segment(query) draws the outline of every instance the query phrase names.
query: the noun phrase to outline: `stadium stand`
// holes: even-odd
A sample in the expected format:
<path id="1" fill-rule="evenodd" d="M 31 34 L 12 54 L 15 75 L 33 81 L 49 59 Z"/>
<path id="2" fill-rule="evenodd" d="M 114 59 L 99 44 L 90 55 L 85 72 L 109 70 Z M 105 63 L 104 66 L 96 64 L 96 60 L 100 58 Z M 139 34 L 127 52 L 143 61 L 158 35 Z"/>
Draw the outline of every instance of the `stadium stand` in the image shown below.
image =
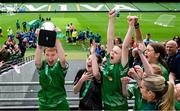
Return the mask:
<path id="1" fill-rule="evenodd" d="M 20 2 L 31 2 L 29 3 L 36 2 L 92 2 L 90 3 L 95 2 L 120 2 L 119 0 L 93 0 L 89 1 L 85 0 L 37 0 L 39 1 L 35 0 L 1 0 L 1 2 L 17 2 L 15 3 Z M 157 0 L 150 0 L 151 1 L 143 0 L 127 0 L 129 1 L 125 0 L 121 0 L 121 2 L 152 2 L 157 2 Z M 174 2 L 178 0 L 176 0 L 158 0 L 160 2 Z"/>
<path id="2" fill-rule="evenodd" d="M 29 13 L 33 12 L 37 13 L 46 12 L 94 12 L 106 12 L 113 8 L 118 8 L 122 11 L 120 12 L 130 12 L 128 11 L 136 12 L 140 12 L 138 11 L 145 12 L 170 12 L 168 11 L 175 12 L 179 12 L 180 10 L 179 8 L 180 4 L 180 3 L 176 3 L 170 2 L 172 3 L 154 2 L 146 3 L 128 2 L 124 2 L 120 3 L 116 2 L 108 3 L 109 2 L 105 3 L 3 3 L 0 5 L 0 9 L 2 13 L 10 13 L 8 12 L 16 13 L 20 13 L 24 12 Z"/>

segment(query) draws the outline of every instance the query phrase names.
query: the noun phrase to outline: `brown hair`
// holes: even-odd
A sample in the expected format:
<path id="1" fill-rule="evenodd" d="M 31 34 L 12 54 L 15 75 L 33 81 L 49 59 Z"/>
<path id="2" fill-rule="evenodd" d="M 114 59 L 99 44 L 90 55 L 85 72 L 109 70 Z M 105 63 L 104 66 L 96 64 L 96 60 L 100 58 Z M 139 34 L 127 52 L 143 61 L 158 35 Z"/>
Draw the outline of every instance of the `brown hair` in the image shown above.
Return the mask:
<path id="1" fill-rule="evenodd" d="M 49 52 L 56 51 L 57 53 L 57 48 L 55 47 L 46 47 L 44 50 L 44 54 L 46 51 L 51 51 Z"/>
<path id="2" fill-rule="evenodd" d="M 153 47 L 153 48 L 155 52 L 155 53 L 159 53 L 160 54 L 158 59 L 158 63 L 159 62 L 167 69 L 168 69 L 167 64 L 164 59 L 166 55 L 166 51 L 164 46 L 162 44 L 158 43 L 154 43 L 156 42 L 148 44 L 152 47 Z"/>
<path id="3" fill-rule="evenodd" d="M 10 53 L 7 49 L 3 48 L 1 49 L 0 50 L 0 62 L 3 61 L 5 62 L 9 60 L 10 56 Z"/>

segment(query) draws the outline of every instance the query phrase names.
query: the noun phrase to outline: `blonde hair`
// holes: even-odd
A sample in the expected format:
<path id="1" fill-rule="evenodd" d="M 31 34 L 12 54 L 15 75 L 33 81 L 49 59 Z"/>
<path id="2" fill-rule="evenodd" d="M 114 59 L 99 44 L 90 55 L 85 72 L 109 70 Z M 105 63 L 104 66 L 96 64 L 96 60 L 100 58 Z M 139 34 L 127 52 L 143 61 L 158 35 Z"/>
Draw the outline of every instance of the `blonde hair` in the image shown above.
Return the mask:
<path id="1" fill-rule="evenodd" d="M 155 94 L 155 99 L 158 105 L 158 109 L 161 111 L 166 110 L 174 110 L 174 99 L 175 101 L 174 94 L 174 87 L 172 83 L 166 81 L 164 77 L 160 75 L 150 75 L 144 78 L 143 79 L 144 84 L 147 89 L 151 91 Z"/>

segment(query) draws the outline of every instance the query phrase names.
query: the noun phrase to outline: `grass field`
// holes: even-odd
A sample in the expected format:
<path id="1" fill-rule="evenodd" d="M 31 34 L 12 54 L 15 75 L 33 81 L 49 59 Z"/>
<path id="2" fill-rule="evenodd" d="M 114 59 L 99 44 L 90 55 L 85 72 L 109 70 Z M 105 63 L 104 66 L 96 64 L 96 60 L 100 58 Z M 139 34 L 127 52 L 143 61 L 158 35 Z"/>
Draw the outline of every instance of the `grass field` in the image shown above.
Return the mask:
<path id="1" fill-rule="evenodd" d="M 142 31 L 143 37 L 147 33 L 151 33 L 152 35 L 152 39 L 155 40 L 159 41 L 163 41 L 171 39 L 174 35 L 180 35 L 180 12 L 133 12 L 129 13 L 125 12 L 121 12 L 120 17 L 116 18 L 115 29 L 115 35 L 117 35 L 123 38 L 124 38 L 125 35 L 127 30 L 127 24 L 126 19 L 127 15 L 131 14 L 132 15 L 136 15 L 140 17 L 140 20 L 139 20 Z M 102 36 L 102 44 L 106 44 L 106 35 L 108 20 L 107 13 L 105 12 L 95 12 L 89 13 L 91 12 L 85 13 L 86 12 L 80 13 L 81 12 L 77 13 L 41 13 L 41 16 L 45 18 L 47 17 L 51 17 L 52 22 L 57 26 L 61 28 L 64 33 L 65 33 L 65 28 L 66 24 L 71 23 L 75 24 L 75 26 L 78 31 L 80 30 L 84 31 L 88 26 L 92 32 L 96 33 L 100 33 Z M 0 27 L 2 27 L 4 36 L 3 38 L 0 38 L 0 45 L 2 45 L 7 38 L 7 32 L 8 26 L 12 28 L 14 32 L 16 32 L 15 25 L 16 20 L 19 19 L 21 24 L 24 20 L 28 22 L 34 19 L 38 19 L 40 13 L 19 13 L 12 16 L 5 14 L 0 15 Z M 173 27 L 165 27 L 153 24 L 161 14 L 175 15 L 173 16 L 177 17 L 172 20 Z M 65 39 L 61 39 L 64 48 L 66 52 L 81 52 L 80 49 L 80 45 L 74 46 L 76 45 L 70 45 L 66 43 Z M 161 21 L 165 21 L 164 22 L 168 21 L 168 18 L 164 17 Z M 30 54 L 34 52 L 34 50 L 30 50 Z"/>

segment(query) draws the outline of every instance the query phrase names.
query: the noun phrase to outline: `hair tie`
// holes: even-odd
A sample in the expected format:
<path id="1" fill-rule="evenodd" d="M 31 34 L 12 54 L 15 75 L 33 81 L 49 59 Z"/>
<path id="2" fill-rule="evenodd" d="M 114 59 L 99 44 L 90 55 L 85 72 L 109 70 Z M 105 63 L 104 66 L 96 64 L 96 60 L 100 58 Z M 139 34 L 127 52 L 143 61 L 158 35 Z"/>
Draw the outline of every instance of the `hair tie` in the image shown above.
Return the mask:
<path id="1" fill-rule="evenodd" d="M 168 84 L 168 82 L 166 80 L 165 83 L 166 87 Z"/>

